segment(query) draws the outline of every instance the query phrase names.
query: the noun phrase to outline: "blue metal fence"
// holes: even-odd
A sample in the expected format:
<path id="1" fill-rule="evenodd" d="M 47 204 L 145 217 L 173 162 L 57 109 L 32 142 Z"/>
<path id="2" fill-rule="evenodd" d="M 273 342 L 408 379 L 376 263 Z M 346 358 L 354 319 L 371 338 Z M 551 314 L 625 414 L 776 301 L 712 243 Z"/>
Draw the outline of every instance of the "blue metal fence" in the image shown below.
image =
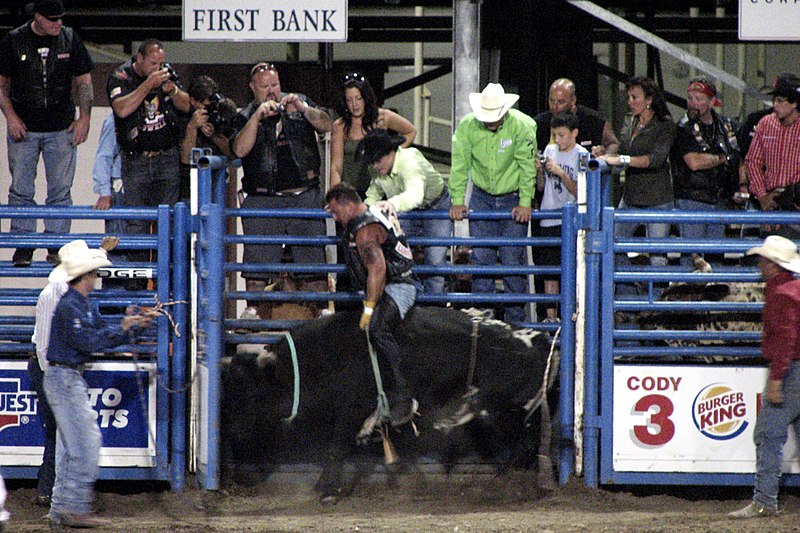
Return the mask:
<path id="1" fill-rule="evenodd" d="M 139 397 L 145 417 L 151 409 L 155 412 L 155 420 L 127 420 L 128 426 L 144 434 L 126 438 L 155 444 L 154 466 L 109 466 L 101 468 L 100 479 L 141 479 L 170 480 L 175 491 L 181 489 L 184 482 L 185 447 L 183 399 L 171 398 L 168 392 L 171 387 L 183 381 L 182 370 L 185 366 L 184 350 L 186 320 L 179 318 L 178 328 L 172 328 L 166 315 L 157 319 L 155 328 L 138 345 L 121 347 L 110 351 L 97 361 L 104 363 L 128 363 L 132 359 L 122 353 L 134 354 L 134 362 L 153 364 L 155 369 L 150 376 L 156 379 L 154 406 L 150 405 L 150 380 L 146 378 L 139 385 Z M 186 260 L 183 254 L 180 261 L 173 261 L 172 223 L 170 209 L 165 206 L 154 209 L 118 209 L 100 211 L 84 207 L 49 208 L 45 207 L 4 207 L 0 208 L 0 219 L 11 218 L 45 219 L 52 218 L 87 219 L 133 219 L 150 220 L 158 223 L 158 232 L 152 235 L 123 236 L 117 250 L 158 250 L 157 262 L 117 262 L 113 267 L 152 271 L 152 278 L 158 286 L 155 290 L 126 291 L 118 288 L 106 288 L 92 292 L 92 300 L 101 306 L 123 308 L 130 305 L 152 306 L 159 302 L 169 303 L 173 295 L 171 265 Z M 31 340 L 34 321 L 31 308 L 35 307 L 40 289 L 9 288 L 0 290 L 0 305 L 23 308 L 18 315 L 11 311 L 0 319 L 0 346 L 3 358 L 0 364 L 5 369 L 19 368 L 36 349 Z M 6 233 L 0 236 L 0 248 L 56 249 L 75 239 L 84 239 L 90 247 L 98 247 L 104 233 L 35 234 Z M 6 262 L 0 264 L 0 278 L 46 278 L 53 266 L 43 262 L 35 262 L 28 268 L 17 268 Z M 9 478 L 36 477 L 37 467 L 9 465 L 6 461 L 2 473 Z M 32 446 L 29 433 L 22 432 L 20 440 L 5 447 L 6 453 L 14 455 L 17 445 L 23 448 Z M 119 320 L 121 315 L 111 315 L 108 320 Z M 124 461 L 111 461 L 116 464 L 129 464 Z"/>

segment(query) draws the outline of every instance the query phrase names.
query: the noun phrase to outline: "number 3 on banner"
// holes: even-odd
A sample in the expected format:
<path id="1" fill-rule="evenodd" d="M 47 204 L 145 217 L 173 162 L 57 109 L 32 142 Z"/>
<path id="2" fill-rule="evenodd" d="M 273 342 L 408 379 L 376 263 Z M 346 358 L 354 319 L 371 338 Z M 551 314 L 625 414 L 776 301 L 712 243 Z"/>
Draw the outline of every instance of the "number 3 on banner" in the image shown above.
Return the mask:
<path id="1" fill-rule="evenodd" d="M 669 442 L 674 435 L 675 431 L 674 423 L 669 418 L 673 411 L 673 404 L 669 398 L 661 395 L 651 394 L 643 397 L 638 400 L 634 407 L 634 414 L 640 414 L 646 416 L 648 420 L 646 424 L 633 426 L 633 433 L 636 439 L 641 443 L 648 446 L 660 446 Z M 654 413 L 650 410 L 654 408 L 658 409 Z"/>

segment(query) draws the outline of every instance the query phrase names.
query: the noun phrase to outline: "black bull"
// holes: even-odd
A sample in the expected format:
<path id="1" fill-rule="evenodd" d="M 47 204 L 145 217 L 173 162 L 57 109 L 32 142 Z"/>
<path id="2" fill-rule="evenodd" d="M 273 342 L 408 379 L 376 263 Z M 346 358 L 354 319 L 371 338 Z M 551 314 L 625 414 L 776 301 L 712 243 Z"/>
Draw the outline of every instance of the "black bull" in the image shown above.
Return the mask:
<path id="1" fill-rule="evenodd" d="M 471 407 L 484 426 L 498 420 L 513 420 L 518 429 L 510 434 L 523 435 L 524 406 L 540 392 L 550 348 L 549 335 L 525 329 L 513 329 L 499 321 L 480 319 L 476 327 L 467 314 L 449 309 L 417 307 L 410 311 L 397 337 L 402 350 L 402 369 L 420 405 L 417 423 L 421 437 L 415 438 L 407 425 L 403 432 L 390 431 L 401 456 L 443 452 L 452 437 L 434 429 L 433 425 L 447 406 L 458 405 L 467 388 L 470 363 L 474 361 L 473 385 L 479 390 L 471 400 Z M 377 390 L 364 333 L 358 329 L 359 313 L 339 312 L 331 316 L 307 322 L 291 331 L 298 359 L 300 390 L 298 415 L 292 424 L 302 434 L 301 441 L 313 440 L 324 443 L 323 471 L 317 485 L 323 499 L 336 499 L 341 494 L 343 461 L 354 448 L 361 424 L 377 407 Z M 283 340 L 272 346 L 270 357 L 239 354 L 223 370 L 222 432 L 226 447 L 235 454 L 247 456 L 255 449 L 268 447 L 265 442 L 275 437 L 277 425 L 270 423 L 290 415 L 293 399 L 294 375 L 291 351 L 287 341 Z M 558 370 L 553 361 L 550 383 Z M 276 449 L 286 449 L 286 443 L 274 445 Z"/>

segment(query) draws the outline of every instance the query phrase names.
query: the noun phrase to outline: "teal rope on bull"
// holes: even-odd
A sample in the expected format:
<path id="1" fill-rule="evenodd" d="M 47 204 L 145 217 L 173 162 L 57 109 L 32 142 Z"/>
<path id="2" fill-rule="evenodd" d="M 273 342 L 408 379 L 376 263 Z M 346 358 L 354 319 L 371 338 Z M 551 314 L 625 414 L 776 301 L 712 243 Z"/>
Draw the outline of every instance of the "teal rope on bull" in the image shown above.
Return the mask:
<path id="1" fill-rule="evenodd" d="M 293 400 L 292 411 L 289 417 L 283 419 L 284 423 L 289 423 L 293 421 L 297 415 L 299 407 L 300 393 L 300 385 L 299 366 L 296 348 L 292 337 L 289 332 L 284 332 L 289 346 L 292 358 L 294 377 Z"/>
<path id="2" fill-rule="evenodd" d="M 389 420 L 390 416 L 390 411 L 388 399 L 383 388 L 381 375 L 378 362 L 377 355 L 371 343 L 368 328 L 364 330 L 366 335 L 368 349 L 370 354 L 370 358 L 378 392 L 377 400 L 377 404 L 379 416 L 381 421 Z"/>

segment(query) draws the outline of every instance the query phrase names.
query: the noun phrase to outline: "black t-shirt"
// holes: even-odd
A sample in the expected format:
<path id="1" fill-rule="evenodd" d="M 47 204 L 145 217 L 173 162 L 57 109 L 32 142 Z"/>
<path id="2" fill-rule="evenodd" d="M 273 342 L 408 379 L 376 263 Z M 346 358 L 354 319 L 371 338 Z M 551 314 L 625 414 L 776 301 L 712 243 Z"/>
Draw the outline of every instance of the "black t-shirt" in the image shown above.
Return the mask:
<path id="1" fill-rule="evenodd" d="M 179 127 L 169 122 L 168 113 L 174 113 L 172 104 L 159 88 L 148 94 L 140 105 L 130 116 L 123 119 L 116 118 L 116 127 L 125 129 L 126 138 L 135 142 L 136 151 L 157 151 L 176 146 L 180 141 L 178 133 Z M 130 61 L 118 68 L 109 78 L 107 88 L 110 102 L 134 92 L 147 78 L 139 76 L 132 67 Z M 120 138 L 118 129 L 118 139 Z"/>
<path id="2" fill-rule="evenodd" d="M 27 129 L 34 132 L 50 132 L 66 129 L 75 118 L 75 106 L 72 99 L 72 82 L 74 78 L 91 72 L 94 65 L 88 52 L 81 38 L 68 28 L 63 28 L 62 32 L 71 31 L 71 44 L 69 50 L 51 54 L 57 38 L 52 36 L 40 36 L 35 34 L 29 23 L 5 36 L 0 43 L 0 74 L 10 79 L 10 96 L 15 111 L 25 124 Z M 30 50 L 34 50 L 35 57 L 28 57 L 28 53 L 15 53 L 22 45 L 17 42 L 16 48 L 14 39 L 31 42 Z M 64 90 L 54 92 L 50 86 L 54 84 Z M 47 101 L 37 95 L 48 95 Z M 48 71 L 51 77 L 47 79 Z"/>

